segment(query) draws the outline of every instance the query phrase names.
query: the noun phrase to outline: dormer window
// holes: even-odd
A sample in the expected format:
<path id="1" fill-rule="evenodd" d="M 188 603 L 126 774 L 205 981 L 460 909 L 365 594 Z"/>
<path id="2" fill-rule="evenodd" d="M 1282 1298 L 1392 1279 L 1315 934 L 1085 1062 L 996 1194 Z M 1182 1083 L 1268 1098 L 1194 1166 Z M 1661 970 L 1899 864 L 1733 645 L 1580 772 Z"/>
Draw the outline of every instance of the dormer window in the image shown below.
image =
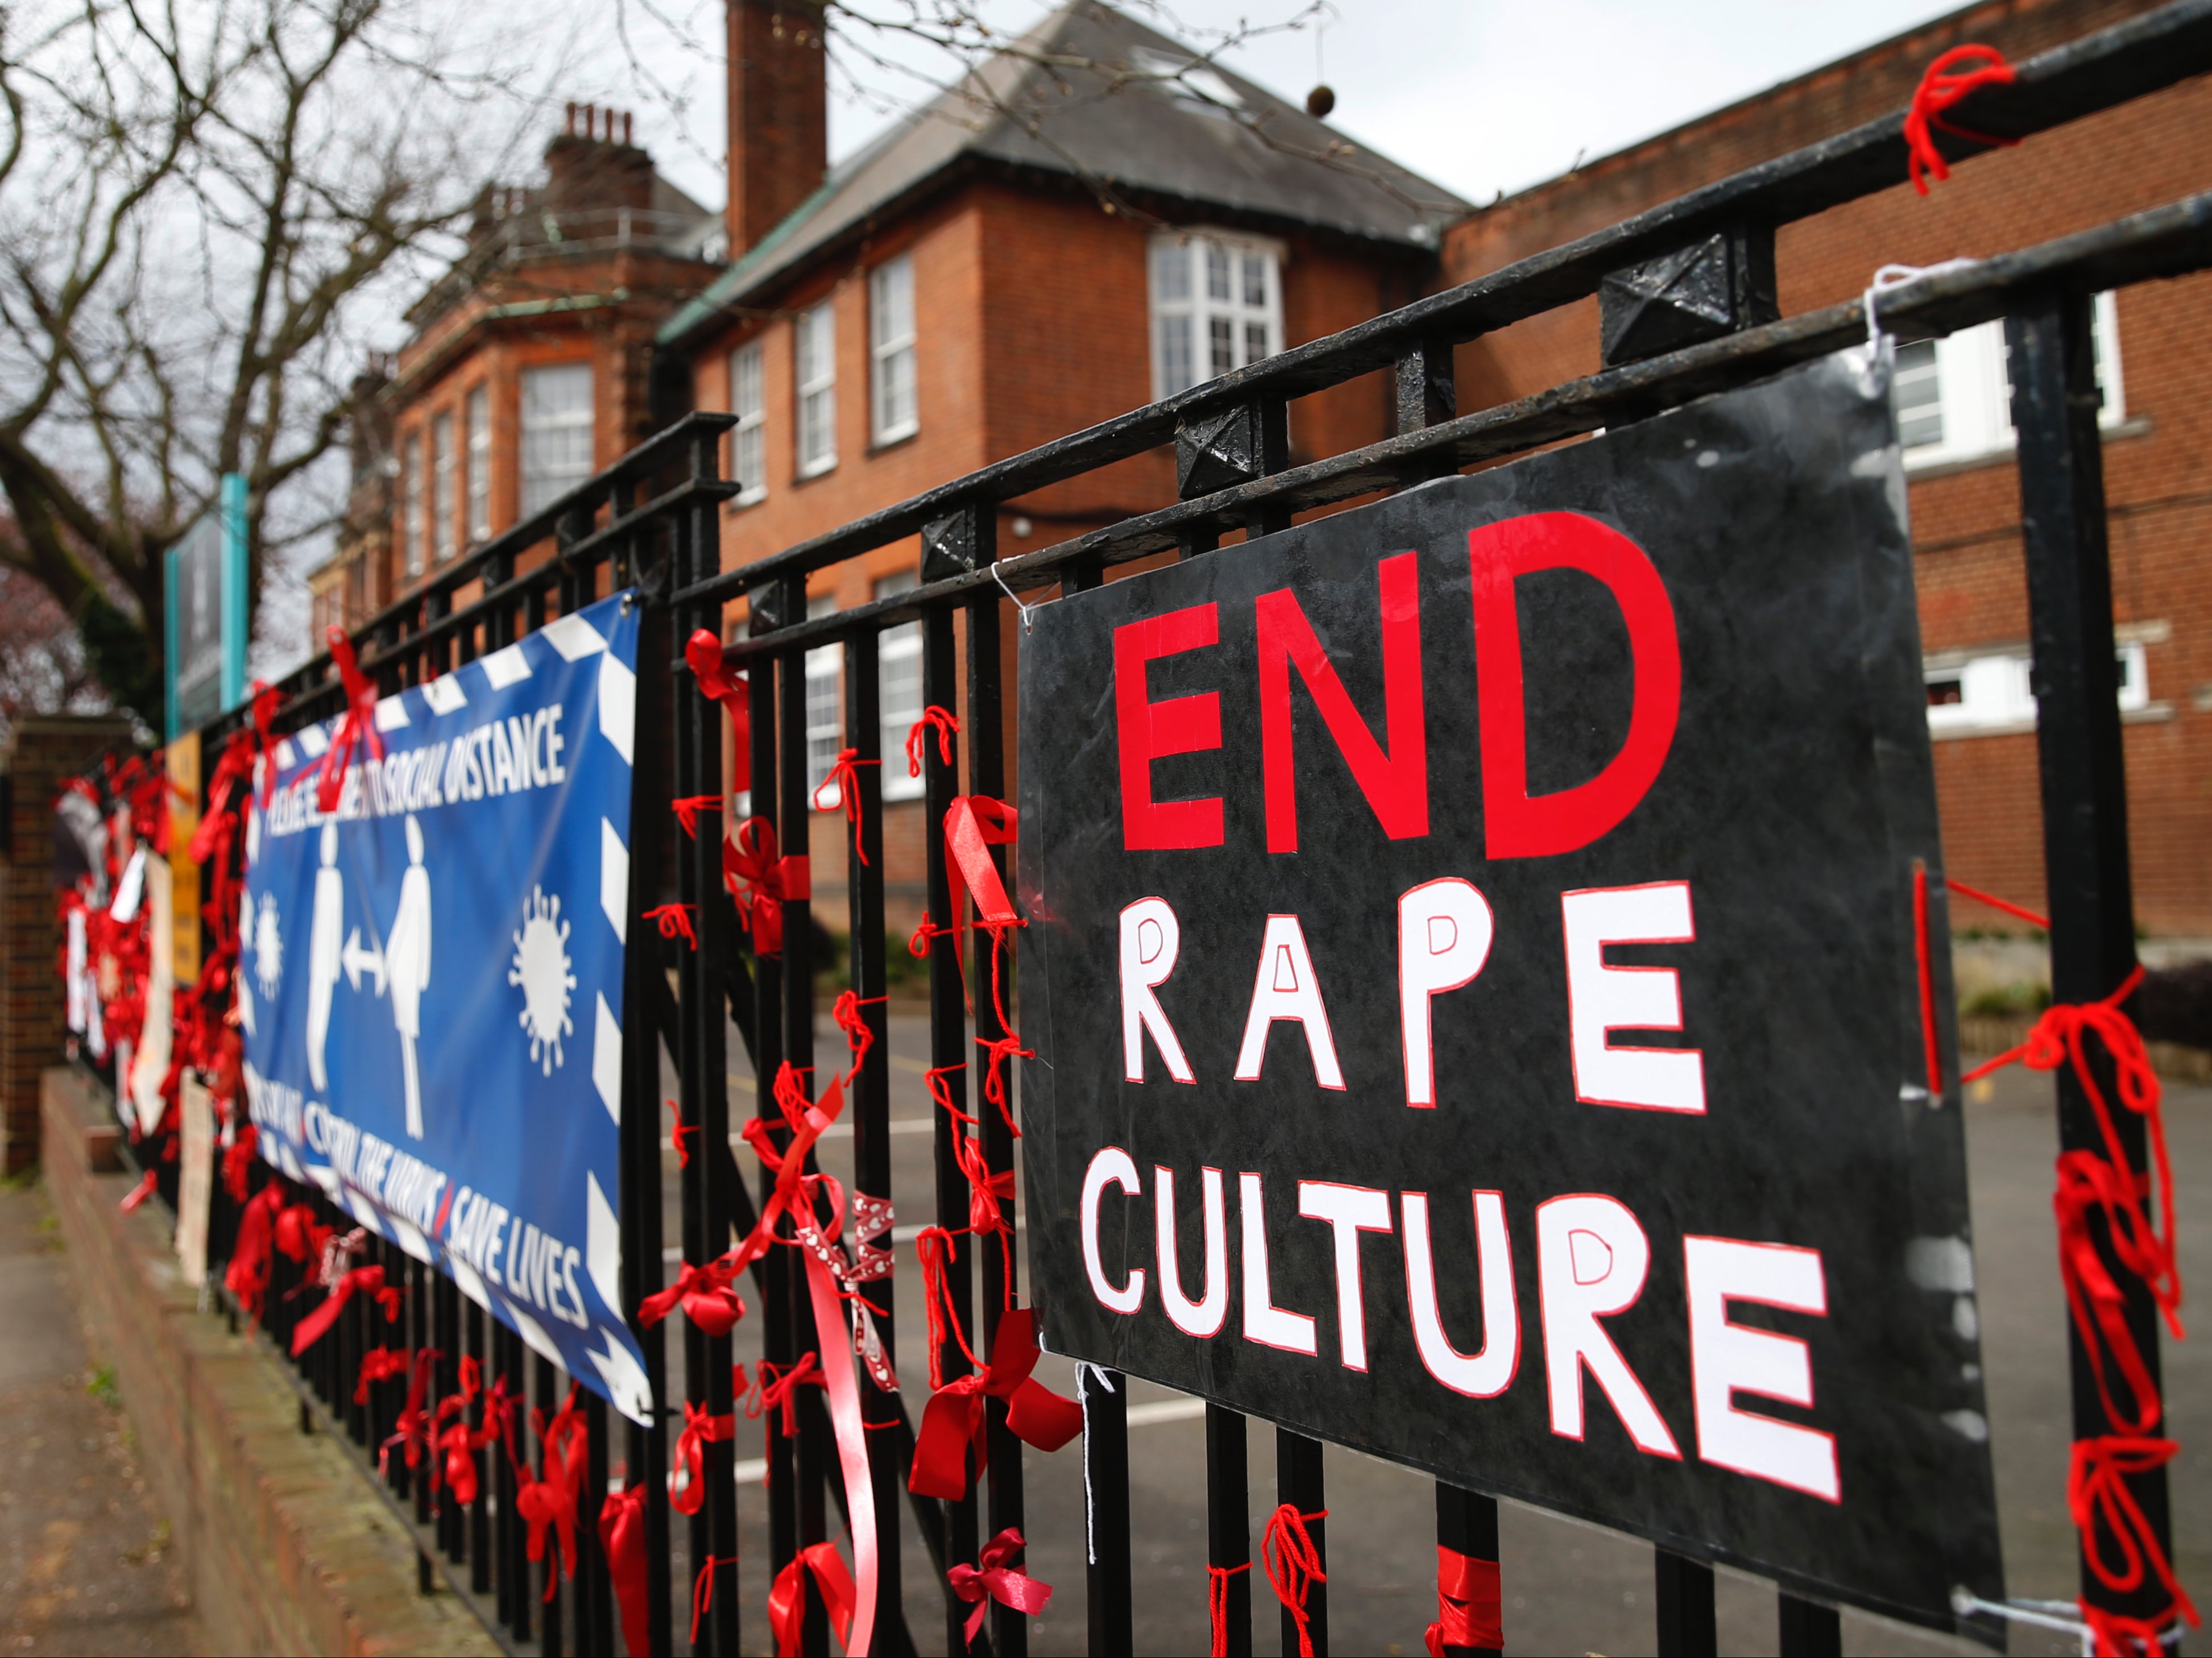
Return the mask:
<path id="1" fill-rule="evenodd" d="M 1280 248 L 1272 242 L 1215 232 L 1164 232 L 1152 240 L 1150 275 L 1155 398 L 1164 398 L 1269 356 L 1282 349 Z"/>

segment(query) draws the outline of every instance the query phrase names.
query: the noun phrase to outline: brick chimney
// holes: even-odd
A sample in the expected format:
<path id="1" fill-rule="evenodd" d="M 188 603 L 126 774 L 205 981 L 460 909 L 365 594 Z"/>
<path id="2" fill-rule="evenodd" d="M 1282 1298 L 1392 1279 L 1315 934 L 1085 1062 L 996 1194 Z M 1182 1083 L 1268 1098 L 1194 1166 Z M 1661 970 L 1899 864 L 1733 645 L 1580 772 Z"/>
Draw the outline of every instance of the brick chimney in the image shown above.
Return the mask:
<path id="1" fill-rule="evenodd" d="M 735 259 L 754 246 L 819 187 L 827 171 L 826 65 L 821 7 L 806 0 L 726 0 L 729 33 L 727 227 L 731 257 Z"/>
<path id="2" fill-rule="evenodd" d="M 630 143 L 631 122 L 629 113 L 592 106 L 569 104 L 566 130 L 548 144 L 544 156 L 548 176 L 542 205 L 556 215 L 627 208 L 646 210 L 652 204 L 653 168 L 649 153 Z"/>

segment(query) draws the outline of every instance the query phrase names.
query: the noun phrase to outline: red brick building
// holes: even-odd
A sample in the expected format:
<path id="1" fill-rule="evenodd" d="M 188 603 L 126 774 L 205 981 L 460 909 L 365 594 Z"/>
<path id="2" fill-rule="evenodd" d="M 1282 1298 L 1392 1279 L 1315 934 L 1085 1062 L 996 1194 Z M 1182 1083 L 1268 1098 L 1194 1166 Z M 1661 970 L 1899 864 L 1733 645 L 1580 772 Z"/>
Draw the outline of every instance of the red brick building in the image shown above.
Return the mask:
<path id="1" fill-rule="evenodd" d="M 2212 332 L 2212 279 L 2200 275 L 2104 297 L 2097 317 L 2137 920 L 2153 934 L 2212 938 L 2212 423 L 2202 344 Z M 2044 899 L 2040 814 L 2019 502 L 2000 325 L 1900 348 L 1898 386 L 1948 868 L 1962 881 L 2034 908 Z M 1879 265 L 1992 254 L 2077 231 L 2187 195 L 2212 176 L 2212 87 L 2199 79 L 1966 163 L 1923 199 L 1907 183 L 1779 231 L 1777 254 L 1780 308 L 1786 317 L 1858 295 Z M 1951 46 L 1981 41 L 2019 60 L 2152 9 L 2151 0 L 1993 0 L 1966 9 L 1468 216 L 1446 232 L 1441 280 L 1459 282 L 1905 106 L 1928 64 Z M 1457 362 L 1462 410 L 1487 406 L 1598 369 L 1598 319 L 1595 300 L 1507 329 L 1462 349 Z M 1954 926 L 2018 926 L 1980 905 L 1957 901 Z"/>
<path id="2" fill-rule="evenodd" d="M 732 0 L 730 267 L 659 331 L 660 349 L 687 361 L 696 406 L 739 413 L 728 465 L 746 491 L 726 509 L 724 562 L 750 562 L 952 477 L 1407 301 L 1435 282 L 1439 234 L 1467 205 L 1442 188 L 1357 147 L 1316 118 L 1107 6 L 1081 0 L 1058 11 L 1024 42 L 832 169 L 827 167 L 821 47 L 768 0 Z M 1006 505 L 997 529 L 1002 551 L 1031 549 L 1175 498 L 1172 456 L 1161 452 Z M 1389 386 L 1377 376 L 1301 401 L 1291 416 L 1291 446 L 1300 457 L 1337 452 L 1387 434 Z M 922 906 L 921 786 L 896 759 L 884 774 L 889 912 L 910 926 Z M 853 606 L 915 582 L 920 552 L 912 541 L 817 575 L 809 598 L 816 610 Z M 911 625 L 884 636 L 883 752 L 896 756 L 921 709 L 919 639 Z M 815 652 L 808 671 L 809 759 L 818 778 L 842 744 L 838 651 Z M 836 919 L 845 848 L 842 816 L 817 820 L 814 883 L 824 917 Z"/>
<path id="3" fill-rule="evenodd" d="M 485 191 L 469 229 L 467 252 L 406 313 L 413 332 L 393 361 L 358 384 L 352 428 L 353 507 L 333 556 L 309 576 L 317 636 L 329 623 L 356 624 L 407 592 L 466 548 L 489 538 L 617 457 L 651 432 L 646 391 L 653 331 L 679 304 L 712 280 L 722 258 L 723 222 L 658 175 L 647 152 L 630 143 L 628 116 L 571 105 L 565 130 L 548 144 L 542 184 Z"/>

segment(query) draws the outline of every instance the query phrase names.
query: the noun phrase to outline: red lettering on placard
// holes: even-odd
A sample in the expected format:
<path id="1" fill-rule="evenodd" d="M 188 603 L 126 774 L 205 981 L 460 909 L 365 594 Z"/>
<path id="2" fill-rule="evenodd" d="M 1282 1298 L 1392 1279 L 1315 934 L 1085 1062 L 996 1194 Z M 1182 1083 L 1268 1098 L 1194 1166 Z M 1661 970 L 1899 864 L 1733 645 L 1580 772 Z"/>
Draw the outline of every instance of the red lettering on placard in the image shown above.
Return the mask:
<path id="1" fill-rule="evenodd" d="M 1115 630 L 1115 698 L 1125 850 L 1194 849 L 1223 844 L 1223 805 L 1219 797 L 1161 802 L 1152 799 L 1152 762 L 1160 758 L 1222 747 L 1218 694 L 1213 691 L 1152 703 L 1146 689 L 1146 665 L 1152 659 L 1218 643 L 1218 607 L 1212 602 L 1121 626 Z"/>
<path id="2" fill-rule="evenodd" d="M 1291 589 L 1261 594 L 1255 602 L 1267 843 L 1270 853 L 1295 853 L 1298 846 L 1289 669 L 1295 665 L 1340 754 L 1387 835 L 1392 839 L 1422 837 L 1429 831 L 1426 750 L 1419 629 L 1418 555 L 1409 551 L 1382 560 L 1377 567 L 1388 754 L 1376 744 Z"/>
<path id="3" fill-rule="evenodd" d="M 1492 859 L 1557 855 L 1589 845 L 1622 823 L 1660 774 L 1677 726 L 1681 689 L 1680 653 L 1673 610 L 1663 583 L 1644 551 L 1622 533 L 1579 513 L 1556 512 L 1532 514 L 1476 529 L 1469 536 L 1476 644 L 1486 855 Z M 1629 730 L 1621 749 L 1595 778 L 1567 789 L 1534 798 L 1528 794 L 1523 665 L 1514 581 L 1522 575 L 1554 568 L 1577 569 L 1603 583 L 1618 604 L 1626 625 L 1633 659 L 1634 690 Z"/>

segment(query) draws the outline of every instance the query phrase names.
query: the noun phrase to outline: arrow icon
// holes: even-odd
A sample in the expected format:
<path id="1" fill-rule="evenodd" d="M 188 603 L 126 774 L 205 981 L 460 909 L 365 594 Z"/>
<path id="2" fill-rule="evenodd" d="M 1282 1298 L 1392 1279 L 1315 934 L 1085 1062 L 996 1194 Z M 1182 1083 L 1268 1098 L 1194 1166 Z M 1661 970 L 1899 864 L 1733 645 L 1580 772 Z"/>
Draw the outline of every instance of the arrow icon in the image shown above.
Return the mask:
<path id="1" fill-rule="evenodd" d="M 374 976 L 375 994 L 382 997 L 386 989 L 386 972 L 383 955 L 379 950 L 360 948 L 360 932 L 357 927 L 351 931 L 341 953 L 341 958 L 350 987 L 357 992 L 361 989 L 361 973 L 365 969 Z"/>

